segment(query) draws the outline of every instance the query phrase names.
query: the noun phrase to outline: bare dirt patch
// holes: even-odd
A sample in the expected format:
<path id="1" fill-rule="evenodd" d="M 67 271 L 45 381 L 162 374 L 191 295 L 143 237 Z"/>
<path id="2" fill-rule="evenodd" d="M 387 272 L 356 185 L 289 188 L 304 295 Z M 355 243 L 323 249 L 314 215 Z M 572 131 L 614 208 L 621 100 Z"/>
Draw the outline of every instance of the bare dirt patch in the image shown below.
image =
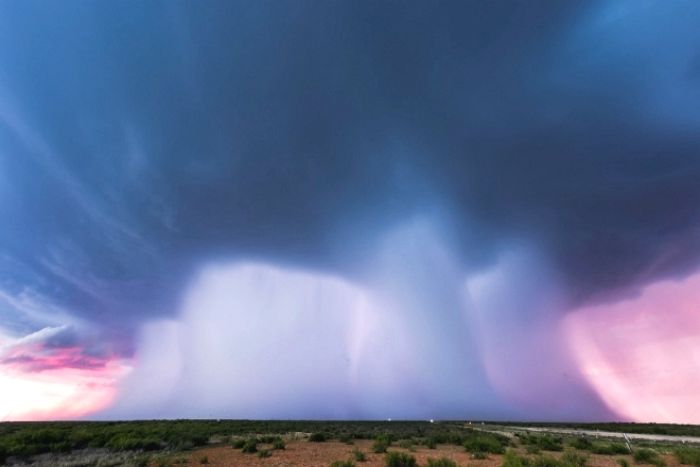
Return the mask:
<path id="1" fill-rule="evenodd" d="M 255 466 L 286 467 L 293 466 L 328 467 L 333 461 L 353 459 L 353 450 L 356 448 L 364 452 L 367 458 L 366 462 L 357 462 L 357 467 L 384 467 L 385 455 L 371 452 L 372 440 L 359 440 L 352 445 L 336 441 L 330 441 L 318 443 L 303 441 L 288 441 L 284 450 L 271 450 L 271 446 L 261 444 L 258 449 L 270 449 L 271 457 L 261 459 L 255 454 L 243 454 L 240 449 L 234 449 L 228 445 L 205 448 L 176 456 L 183 463 L 175 465 L 202 466 L 201 460 L 206 457 L 207 465 L 216 466 Z M 420 467 L 426 465 L 429 458 L 447 457 L 455 461 L 459 466 L 478 467 L 501 467 L 503 456 L 490 454 L 487 459 L 475 459 L 460 446 L 440 445 L 435 449 L 429 449 L 423 446 L 417 446 L 411 450 L 392 446 L 388 450 L 406 452 L 415 456 Z M 588 467 L 619 467 L 616 460 L 625 457 L 631 466 L 635 466 L 631 456 L 613 456 L 589 455 Z M 672 456 L 663 456 L 668 467 L 679 467 L 678 461 Z M 544 453 L 558 458 L 562 453 Z"/>
<path id="2" fill-rule="evenodd" d="M 372 453 L 372 440 L 357 440 L 354 445 L 350 445 L 336 441 L 330 441 L 318 443 L 303 441 L 288 442 L 285 450 L 273 450 L 270 458 L 260 458 L 253 454 L 243 454 L 241 450 L 226 446 L 211 447 L 198 450 L 181 457 L 186 458 L 189 466 L 201 465 L 200 460 L 206 456 L 209 465 L 216 466 L 273 466 L 277 467 L 290 466 L 327 467 L 334 461 L 353 459 L 353 450 L 357 448 L 366 454 L 367 462 L 357 462 L 357 466 L 372 467 L 384 466 L 385 454 Z M 497 467 L 501 465 L 501 456 L 491 454 L 488 459 L 480 460 L 472 459 L 470 454 L 461 447 L 449 445 L 441 445 L 432 450 L 422 446 L 416 446 L 414 450 L 405 449 L 391 446 L 388 451 L 398 451 L 407 452 L 415 456 L 420 465 L 425 465 L 428 458 L 448 457 L 456 462 L 461 466 L 486 467 Z M 270 446 L 260 445 L 258 449 L 266 449 Z"/>

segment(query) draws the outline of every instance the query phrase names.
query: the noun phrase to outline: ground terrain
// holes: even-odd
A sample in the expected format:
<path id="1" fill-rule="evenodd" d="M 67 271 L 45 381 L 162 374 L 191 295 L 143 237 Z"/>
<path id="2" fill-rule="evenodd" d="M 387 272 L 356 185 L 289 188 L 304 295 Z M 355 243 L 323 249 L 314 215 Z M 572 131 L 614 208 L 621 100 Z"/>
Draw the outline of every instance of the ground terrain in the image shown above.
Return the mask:
<path id="1" fill-rule="evenodd" d="M 304 441 L 289 442 L 284 451 L 274 451 L 271 457 L 262 459 L 254 455 L 242 453 L 227 446 L 208 447 L 182 456 L 175 456 L 174 461 L 180 460 L 185 462 L 173 465 L 201 466 L 201 460 L 206 456 L 209 465 L 218 466 L 272 466 L 279 467 L 294 466 L 327 467 L 334 461 L 353 459 L 352 451 L 356 447 L 367 454 L 367 462 L 356 462 L 357 467 L 385 467 L 385 454 L 376 454 L 371 451 L 372 442 L 368 440 L 356 441 L 354 447 L 340 442 L 311 443 Z M 388 451 L 401 451 L 414 455 L 419 466 L 425 466 L 429 458 L 436 459 L 446 457 L 455 461 L 458 466 L 481 467 L 500 467 L 503 462 L 503 455 L 489 454 L 487 459 L 479 460 L 474 458 L 460 446 L 448 445 L 438 445 L 435 450 L 424 447 L 418 447 L 411 450 L 392 446 Z M 617 458 L 626 458 L 631 466 L 635 464 L 631 455 L 616 456 L 590 455 L 587 467 L 620 467 Z M 681 466 L 673 455 L 662 455 L 667 467 L 676 467 Z M 554 457 L 561 457 L 561 453 L 549 453 Z M 524 449 L 516 449 L 520 453 L 525 454 Z M 159 465 L 156 461 L 152 465 Z"/>
<path id="2" fill-rule="evenodd" d="M 449 459 L 455 464 L 442 464 L 475 467 L 678 467 L 682 465 L 700 467 L 700 431 L 697 426 L 683 425 L 592 424 L 586 425 L 463 422 L 459 421 L 429 422 L 425 421 L 357 422 L 206 420 L 173 420 L 169 421 L 109 422 L 0 423 L 0 464 L 17 466 L 28 465 L 39 467 L 133 466 L 174 467 L 180 465 L 249 466 L 329 466 L 336 461 L 349 461 L 367 467 L 388 465 L 386 452 L 400 452 L 413 457 L 418 466 L 428 466 L 430 459 Z"/>

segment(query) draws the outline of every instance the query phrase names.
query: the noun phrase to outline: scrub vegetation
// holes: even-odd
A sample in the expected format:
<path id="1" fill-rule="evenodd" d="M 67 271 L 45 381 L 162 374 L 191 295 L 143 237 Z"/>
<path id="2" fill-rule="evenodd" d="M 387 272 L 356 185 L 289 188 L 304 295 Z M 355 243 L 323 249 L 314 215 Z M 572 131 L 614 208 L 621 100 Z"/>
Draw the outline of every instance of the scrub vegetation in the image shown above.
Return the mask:
<path id="1" fill-rule="evenodd" d="M 518 433 L 517 435 L 523 445 L 533 448 L 530 451 L 534 453 L 539 452 L 539 450 L 548 451 L 563 451 L 563 438 L 559 436 L 555 436 L 546 434 L 543 435 L 526 433 L 522 434 Z"/>
<path id="2" fill-rule="evenodd" d="M 647 464 L 656 465 L 657 467 L 661 467 L 665 466 L 665 462 L 662 460 L 657 451 L 647 448 L 641 448 L 634 451 L 633 456 L 635 462 L 639 464 Z"/>
<path id="3" fill-rule="evenodd" d="M 700 448 L 694 447 L 683 446 L 676 449 L 674 453 L 679 462 L 684 465 L 690 465 L 694 467 L 700 467 Z"/>
<path id="4" fill-rule="evenodd" d="M 357 448 L 353 449 L 352 454 L 354 458 L 355 461 L 360 462 L 365 462 L 367 459 L 366 454 L 362 451 Z"/>
<path id="5" fill-rule="evenodd" d="M 463 445 L 467 451 L 473 454 L 482 453 L 501 454 L 505 452 L 505 448 L 509 445 L 509 439 L 503 436 L 487 433 L 475 432 L 472 436 L 468 437 L 463 444 Z"/>
<path id="6" fill-rule="evenodd" d="M 0 464 L 30 463 L 39 458 L 60 459 L 82 457 L 96 460 L 85 461 L 82 465 L 98 465 L 100 455 L 120 465 L 178 465 L 190 457 L 194 464 L 221 465 L 214 450 L 220 449 L 251 462 L 260 462 L 271 456 L 274 462 L 281 462 L 301 451 L 336 453 L 328 457 L 328 466 L 334 459 L 344 459 L 336 465 L 354 465 L 358 463 L 396 465 L 417 465 L 433 467 L 451 467 L 455 465 L 479 465 L 480 460 L 505 467 L 587 467 L 596 456 L 609 456 L 623 467 L 636 464 L 663 467 L 673 455 L 681 465 L 700 467 L 700 447 L 636 441 L 632 452 L 621 441 L 595 437 L 521 432 L 507 436 L 498 432 L 484 431 L 492 428 L 458 422 L 360 422 L 175 420 L 177 421 L 0 423 Z"/>
<path id="7" fill-rule="evenodd" d="M 416 467 L 417 465 L 416 458 L 409 454 L 402 452 L 387 452 L 385 459 L 385 463 L 386 467 Z"/>
<path id="8" fill-rule="evenodd" d="M 233 448 L 248 453 L 257 453 L 259 444 L 265 444 L 268 450 L 280 450 L 286 447 L 281 435 L 289 433 L 308 433 L 308 440 L 312 442 L 343 439 L 347 444 L 355 440 L 375 440 L 374 452 L 384 453 L 396 440 L 403 440 L 402 444 L 434 447 L 440 444 L 461 445 L 482 448 L 490 452 L 506 442 L 508 438 L 477 432 L 459 422 L 430 423 L 426 422 L 318 422 L 314 421 L 176 420 L 172 421 L 103 422 L 22 422 L 0 423 L 0 463 L 9 458 L 24 459 L 47 453 L 58 453 L 63 454 L 86 449 L 101 449 L 110 452 L 130 452 L 149 453 L 186 451 L 213 443 L 229 442 Z"/>
<path id="9" fill-rule="evenodd" d="M 514 450 L 509 450 L 505 453 L 502 465 L 504 467 L 585 467 L 588 461 L 588 457 L 573 450 L 565 452 L 561 457 L 557 457 L 546 454 L 542 454 L 532 457 L 525 456 L 517 454 Z"/>

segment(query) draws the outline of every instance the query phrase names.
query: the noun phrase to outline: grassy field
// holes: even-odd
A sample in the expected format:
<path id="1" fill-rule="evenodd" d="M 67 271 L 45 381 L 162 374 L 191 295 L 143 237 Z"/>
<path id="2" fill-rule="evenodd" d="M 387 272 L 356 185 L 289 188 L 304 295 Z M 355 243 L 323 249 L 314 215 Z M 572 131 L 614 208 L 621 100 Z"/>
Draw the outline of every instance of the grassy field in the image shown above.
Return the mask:
<path id="1" fill-rule="evenodd" d="M 635 443 L 632 453 L 624 442 L 575 436 L 557 436 L 550 434 L 519 433 L 510 437 L 483 431 L 484 424 L 453 421 L 431 423 L 419 421 L 326 421 L 173 420 L 169 421 L 0 423 L 0 462 L 9 465 L 150 465 L 164 466 L 181 464 L 258 465 L 310 465 L 303 456 L 315 459 L 313 464 L 339 467 L 358 464 L 396 466 L 409 465 L 450 466 L 454 465 L 520 467 L 577 467 L 604 465 L 607 458 L 611 467 L 627 467 L 632 464 L 663 466 L 670 464 L 700 466 L 700 448 L 666 443 Z M 587 424 L 535 424 L 526 426 L 579 428 L 638 433 L 692 435 L 699 434 L 698 427 L 685 425 Z M 273 463 L 284 458 L 286 463 Z"/>

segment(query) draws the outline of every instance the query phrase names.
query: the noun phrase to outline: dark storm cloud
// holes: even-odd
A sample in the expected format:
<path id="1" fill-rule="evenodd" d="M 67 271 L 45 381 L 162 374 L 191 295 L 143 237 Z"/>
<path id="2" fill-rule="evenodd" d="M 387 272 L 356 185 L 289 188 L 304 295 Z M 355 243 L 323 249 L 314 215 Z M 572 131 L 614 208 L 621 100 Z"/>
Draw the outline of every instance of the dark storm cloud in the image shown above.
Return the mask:
<path id="1" fill-rule="evenodd" d="M 692 27 L 700 18 L 699 6 L 689 2 L 646 4 L 576 2 L 253 2 L 159 3 L 16 3 L 0 6 L 0 171 L 0 213 L 6 224 L 0 231 L 2 289 L 11 297 L 34 295 L 55 303 L 81 319 L 128 329 L 145 318 L 170 313 L 194 262 L 223 255 L 264 258 L 344 272 L 349 254 L 340 254 L 337 240 L 346 229 L 370 240 L 381 228 L 438 200 L 452 212 L 466 262 L 488 262 L 504 240 L 525 236 L 554 256 L 575 302 L 622 292 L 660 277 L 685 273 L 697 265 L 700 237 L 700 95 L 697 69 L 700 35 Z"/>

